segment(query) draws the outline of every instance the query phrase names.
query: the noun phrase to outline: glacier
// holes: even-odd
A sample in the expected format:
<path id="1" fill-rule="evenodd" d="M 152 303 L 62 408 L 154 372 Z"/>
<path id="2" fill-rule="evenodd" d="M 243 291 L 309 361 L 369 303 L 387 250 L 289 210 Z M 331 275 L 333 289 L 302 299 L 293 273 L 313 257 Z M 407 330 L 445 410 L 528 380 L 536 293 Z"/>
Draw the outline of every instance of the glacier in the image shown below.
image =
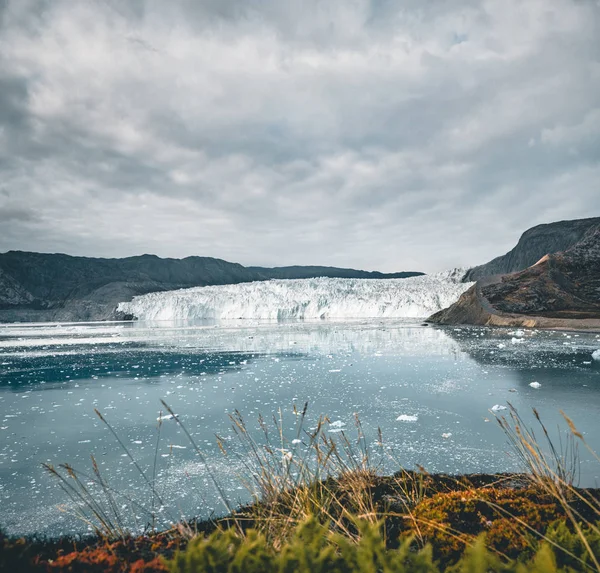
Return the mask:
<path id="1" fill-rule="evenodd" d="M 145 321 L 257 319 L 271 320 L 306 319 L 406 318 L 423 318 L 451 305 L 473 284 L 460 282 L 465 273 L 464 269 L 453 269 L 441 273 L 398 279 L 362 279 L 324 278 L 276 280 L 226 285 L 200 287 L 153 293 L 134 297 L 132 301 L 119 303 L 117 310 Z"/>

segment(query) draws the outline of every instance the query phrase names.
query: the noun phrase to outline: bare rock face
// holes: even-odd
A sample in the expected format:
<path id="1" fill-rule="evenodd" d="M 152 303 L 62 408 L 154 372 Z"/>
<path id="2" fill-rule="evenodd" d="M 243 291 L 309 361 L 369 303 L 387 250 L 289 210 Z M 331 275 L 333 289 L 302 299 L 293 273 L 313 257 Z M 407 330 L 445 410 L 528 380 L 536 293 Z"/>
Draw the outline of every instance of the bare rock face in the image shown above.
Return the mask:
<path id="1" fill-rule="evenodd" d="M 579 240 L 561 252 L 546 254 L 525 270 L 481 279 L 452 306 L 430 317 L 429 321 L 441 324 L 474 324 L 516 326 L 533 326 L 549 328 L 589 328 L 600 329 L 600 219 L 586 221 L 598 221 L 589 227 Z"/>
<path id="2" fill-rule="evenodd" d="M 525 231 L 514 248 L 506 254 L 496 258 L 486 264 L 474 267 L 467 272 L 463 280 L 465 282 L 475 281 L 488 276 L 510 273 L 526 269 L 540 260 L 545 255 L 564 251 L 582 241 L 590 229 L 598 227 L 600 221 L 600 217 L 568 221 L 563 221 L 540 225 Z"/>
<path id="3" fill-rule="evenodd" d="M 585 318 L 600 318 L 600 225 L 590 229 L 583 239 L 565 251 L 545 256 L 536 264 L 522 271 L 502 276 L 499 281 L 482 287 L 481 292 L 484 298 L 496 309 L 502 312 L 554 318 L 574 319 Z"/>
<path id="4" fill-rule="evenodd" d="M 30 305 L 35 298 L 16 281 L 8 275 L 0 267 L 0 299 L 2 305 L 7 308 L 13 308 L 22 305 Z"/>

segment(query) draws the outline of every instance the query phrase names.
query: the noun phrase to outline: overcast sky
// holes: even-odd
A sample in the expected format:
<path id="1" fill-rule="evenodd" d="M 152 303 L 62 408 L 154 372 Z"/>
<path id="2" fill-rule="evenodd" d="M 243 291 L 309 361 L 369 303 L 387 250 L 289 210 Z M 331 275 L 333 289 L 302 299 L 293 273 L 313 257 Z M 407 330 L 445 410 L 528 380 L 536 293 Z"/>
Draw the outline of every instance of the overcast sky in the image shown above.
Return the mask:
<path id="1" fill-rule="evenodd" d="M 543 222 L 600 215 L 600 3 L 593 0 L 210 0 L 154 1 L 94 0 L 60 1 L 0 0 L 0 252 L 12 249 L 116 257 L 147 253 L 173 257 L 204 255 L 256 265 L 321 264 L 387 271 L 412 270 L 432 271 L 484 262 L 511 249 L 524 229 Z"/>

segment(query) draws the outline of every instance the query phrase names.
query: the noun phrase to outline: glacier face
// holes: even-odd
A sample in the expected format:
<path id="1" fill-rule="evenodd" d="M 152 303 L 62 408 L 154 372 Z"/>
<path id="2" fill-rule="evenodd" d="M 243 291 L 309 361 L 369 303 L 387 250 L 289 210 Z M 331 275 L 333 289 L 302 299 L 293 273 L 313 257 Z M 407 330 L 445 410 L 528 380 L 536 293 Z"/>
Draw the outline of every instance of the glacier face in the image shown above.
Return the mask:
<path id="1" fill-rule="evenodd" d="M 460 283 L 465 270 L 456 269 L 442 273 L 399 279 L 358 279 L 324 278 L 285 280 L 276 280 L 228 285 L 198 287 L 173 291 L 152 293 L 135 297 L 131 302 L 118 304 L 118 310 L 146 321 L 201 319 L 217 320 L 224 319 L 266 319 L 271 320 L 304 319 L 425 317 L 453 304 L 472 283 Z"/>

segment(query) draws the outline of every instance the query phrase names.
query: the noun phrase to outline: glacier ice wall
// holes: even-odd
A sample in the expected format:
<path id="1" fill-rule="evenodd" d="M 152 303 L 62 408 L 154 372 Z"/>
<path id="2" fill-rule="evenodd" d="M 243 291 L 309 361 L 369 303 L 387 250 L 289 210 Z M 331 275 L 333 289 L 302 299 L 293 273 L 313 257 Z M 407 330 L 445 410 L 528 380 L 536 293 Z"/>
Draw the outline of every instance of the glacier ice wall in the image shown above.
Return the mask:
<path id="1" fill-rule="evenodd" d="M 464 271 L 459 268 L 442 273 L 399 279 L 359 279 L 325 278 L 268 281 L 192 288 L 137 296 L 131 302 L 119 304 L 118 310 L 142 320 L 233 319 L 264 319 L 275 320 L 296 319 L 425 317 L 454 303 L 472 283 L 460 283 Z"/>

